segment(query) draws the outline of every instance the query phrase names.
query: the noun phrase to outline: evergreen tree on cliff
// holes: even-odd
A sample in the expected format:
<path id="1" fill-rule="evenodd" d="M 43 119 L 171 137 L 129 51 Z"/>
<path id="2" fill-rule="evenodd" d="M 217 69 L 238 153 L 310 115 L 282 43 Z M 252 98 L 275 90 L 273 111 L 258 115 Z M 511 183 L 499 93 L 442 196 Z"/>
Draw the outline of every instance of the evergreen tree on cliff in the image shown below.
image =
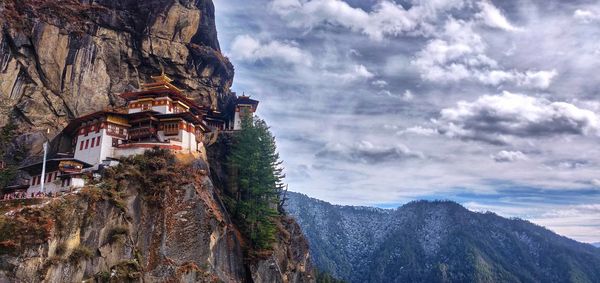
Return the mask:
<path id="1" fill-rule="evenodd" d="M 238 193 L 235 200 L 234 214 L 241 229 L 257 248 L 267 249 L 275 239 L 276 227 L 273 220 L 278 214 L 277 208 L 279 204 L 280 196 L 284 186 L 282 182 L 283 176 L 281 164 L 276 148 L 275 140 L 266 123 L 260 119 L 255 119 L 249 114 L 242 117 L 242 129 L 236 134 L 229 161 L 233 169 L 237 174 Z"/>

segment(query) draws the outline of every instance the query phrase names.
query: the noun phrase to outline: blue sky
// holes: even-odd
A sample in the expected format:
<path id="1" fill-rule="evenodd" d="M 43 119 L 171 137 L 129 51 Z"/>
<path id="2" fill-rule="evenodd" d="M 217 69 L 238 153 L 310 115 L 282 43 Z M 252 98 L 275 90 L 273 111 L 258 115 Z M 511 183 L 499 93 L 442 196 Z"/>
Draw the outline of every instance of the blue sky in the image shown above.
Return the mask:
<path id="1" fill-rule="evenodd" d="M 504 216 L 524 218 L 567 236 L 586 242 L 600 242 L 600 81 L 596 74 L 600 66 L 600 5 L 592 1 L 504 1 L 465 0 L 403 1 L 380 0 L 214 0 L 221 49 L 235 65 L 234 91 L 247 93 L 260 100 L 258 115 L 267 120 L 276 136 L 291 190 L 337 204 L 394 207 L 415 199 L 448 199 L 457 201 L 474 211 L 492 211 Z"/>

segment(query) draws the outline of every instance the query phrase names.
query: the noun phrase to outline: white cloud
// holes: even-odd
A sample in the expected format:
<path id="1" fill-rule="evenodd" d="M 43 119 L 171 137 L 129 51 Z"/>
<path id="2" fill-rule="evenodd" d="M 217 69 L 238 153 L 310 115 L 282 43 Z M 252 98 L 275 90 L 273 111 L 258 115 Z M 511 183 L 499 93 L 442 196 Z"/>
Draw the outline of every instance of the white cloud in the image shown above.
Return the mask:
<path id="1" fill-rule="evenodd" d="M 261 41 L 249 35 L 241 35 L 234 38 L 230 50 L 230 56 L 235 60 L 250 62 L 268 61 L 275 63 L 291 64 L 299 68 L 292 68 L 295 73 L 293 77 L 297 79 L 301 77 L 312 82 L 321 82 L 329 84 L 333 81 L 340 83 L 349 83 L 357 81 L 366 80 L 374 78 L 375 74 L 362 64 L 356 63 L 350 60 L 342 60 L 336 55 L 320 55 L 319 60 L 315 60 L 311 53 L 300 48 L 296 42 L 290 41 L 281 42 L 276 40 L 268 41 Z M 380 81 L 375 84 L 381 84 Z"/>
<path id="2" fill-rule="evenodd" d="M 414 94 L 409 90 L 405 90 L 405 91 L 402 95 L 403 100 L 408 101 L 408 100 L 412 100 L 414 98 Z"/>
<path id="3" fill-rule="evenodd" d="M 399 98 L 403 101 L 409 101 L 413 99 L 414 97 L 413 93 L 409 90 L 405 90 L 403 93 L 399 94 L 392 93 L 390 90 L 386 89 L 381 89 L 381 90 L 377 92 L 377 94 L 386 96 L 390 97 Z"/>
<path id="4" fill-rule="evenodd" d="M 579 241 L 590 242 L 598 241 L 598 236 L 600 233 L 600 205 L 596 204 L 582 204 L 578 205 L 573 205 L 556 209 L 553 209 L 530 220 L 533 222 L 545 226 L 558 233 L 572 237 Z"/>
<path id="5" fill-rule="evenodd" d="M 353 7 L 341 0 L 311 0 L 307 1 L 291 0 L 273 0 L 270 5 L 271 10 L 286 20 L 291 27 L 313 28 L 317 26 L 328 24 L 344 27 L 356 32 L 360 32 L 375 40 L 381 40 L 385 36 L 396 36 L 412 32 L 423 33 L 431 33 L 431 24 L 427 23 L 434 20 L 442 12 L 464 6 L 464 0 L 427 1 L 417 2 L 408 10 L 389 0 L 380 1 L 372 7 L 372 11 L 368 12 L 362 9 Z"/>
<path id="6" fill-rule="evenodd" d="M 591 23 L 600 20 L 600 14 L 594 12 L 589 10 L 578 9 L 574 11 L 573 17 L 577 20 L 584 23 Z"/>
<path id="7" fill-rule="evenodd" d="M 556 70 L 552 70 L 548 71 L 528 71 L 523 75 L 519 74 L 517 79 L 519 84 L 528 86 L 527 85 L 542 89 L 545 89 L 549 87 L 554 77 L 558 74 Z"/>
<path id="8" fill-rule="evenodd" d="M 520 151 L 509 151 L 503 150 L 499 152 L 490 156 L 494 161 L 499 162 L 513 162 L 521 160 L 526 160 L 528 159 L 526 155 Z"/>
<path id="9" fill-rule="evenodd" d="M 283 62 L 292 64 L 305 65 L 310 66 L 312 63 L 312 56 L 298 47 L 295 43 L 291 42 L 270 41 L 265 43 L 258 40 L 249 35 L 241 35 L 234 38 L 231 48 L 231 56 L 235 59 L 253 62 L 265 60 L 272 60 L 278 62 Z"/>
<path id="10" fill-rule="evenodd" d="M 553 102 L 545 99 L 519 94 L 504 92 L 500 95 L 485 95 L 472 102 L 460 101 L 456 107 L 443 109 L 440 113 L 440 118 L 433 121 L 439 126 L 439 130 L 447 136 L 484 141 L 501 144 L 507 142 L 510 137 L 525 137 L 567 135 L 583 135 L 598 134 L 600 127 L 600 119 L 596 113 L 565 102 Z"/>
<path id="11" fill-rule="evenodd" d="M 478 80 L 485 84 L 494 85 L 498 85 L 507 82 L 511 82 L 519 86 L 541 89 L 547 89 L 558 74 L 556 70 L 531 71 L 521 72 L 512 70 L 508 71 L 497 70 L 485 71 L 480 71 L 476 70 L 474 72 Z"/>
<path id="12" fill-rule="evenodd" d="M 549 87 L 554 77 L 558 74 L 556 70 L 529 71 L 503 70 L 496 61 L 486 55 L 486 45 L 480 35 L 473 30 L 473 24 L 462 20 L 450 19 L 446 23 L 443 34 L 438 38 L 430 40 L 421 51 L 417 53 L 415 59 L 410 63 L 418 68 L 424 80 L 441 83 L 454 82 L 465 80 L 471 80 L 494 86 L 504 83 L 512 83 L 522 87 L 545 89 Z"/>
<path id="13" fill-rule="evenodd" d="M 438 133 L 437 129 L 432 128 L 428 128 L 420 126 L 413 126 L 415 127 L 410 127 L 398 132 L 397 134 L 401 135 L 408 134 L 412 134 L 424 136 L 430 136 L 437 135 Z"/>
<path id="14" fill-rule="evenodd" d="M 521 29 L 512 25 L 506 18 L 499 9 L 495 7 L 491 2 L 483 1 L 478 3 L 478 7 L 480 8 L 480 12 L 475 15 L 475 17 L 483 21 L 483 23 L 491 27 L 505 30 L 510 31 L 517 31 Z"/>
<path id="15" fill-rule="evenodd" d="M 384 80 L 376 80 L 372 82 L 371 83 L 371 84 L 377 87 L 382 88 L 388 85 L 388 83 Z"/>
<path id="16" fill-rule="evenodd" d="M 515 217 L 524 218 L 536 224 L 544 227 L 562 235 L 565 235 L 578 241 L 591 243 L 600 241 L 600 210 L 600 206 L 596 204 L 578 204 L 574 205 L 564 204 L 552 204 L 531 202 L 524 202 L 514 206 L 515 202 L 505 203 L 495 203 L 491 204 L 474 201 L 470 201 L 462 204 L 470 210 L 480 212 L 492 211 L 504 217 Z"/>
<path id="17" fill-rule="evenodd" d="M 350 67 L 349 69 L 342 72 L 326 72 L 325 74 L 332 77 L 334 79 L 339 80 L 343 82 L 347 82 L 364 79 L 368 79 L 373 78 L 375 74 L 368 70 L 365 66 L 360 64 L 357 64 Z"/>

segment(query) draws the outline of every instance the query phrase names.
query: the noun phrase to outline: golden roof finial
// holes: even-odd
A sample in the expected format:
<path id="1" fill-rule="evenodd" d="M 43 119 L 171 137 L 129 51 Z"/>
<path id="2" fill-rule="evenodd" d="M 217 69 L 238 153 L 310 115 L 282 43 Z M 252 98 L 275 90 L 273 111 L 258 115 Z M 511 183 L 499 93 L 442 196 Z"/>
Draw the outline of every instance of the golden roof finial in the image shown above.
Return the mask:
<path id="1" fill-rule="evenodd" d="M 172 84 L 170 83 L 174 81 L 164 73 L 164 70 L 161 64 L 161 74 L 157 76 L 151 76 L 151 77 L 154 81 L 155 82 L 147 83 L 143 83 L 141 87 L 143 88 L 141 89 L 145 91 L 152 90 L 162 90 L 169 89 L 174 90 L 179 92 L 183 91 Z"/>

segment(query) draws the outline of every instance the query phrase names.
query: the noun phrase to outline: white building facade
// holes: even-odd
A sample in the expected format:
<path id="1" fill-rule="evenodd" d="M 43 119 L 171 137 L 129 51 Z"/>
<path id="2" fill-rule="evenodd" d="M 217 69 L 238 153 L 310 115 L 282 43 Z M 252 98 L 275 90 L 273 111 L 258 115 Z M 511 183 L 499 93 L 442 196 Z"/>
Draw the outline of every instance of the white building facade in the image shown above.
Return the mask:
<path id="1" fill-rule="evenodd" d="M 241 96 L 236 98 L 235 106 L 235 110 L 232 123 L 233 125 L 232 130 L 242 130 L 242 120 L 245 115 L 253 115 L 256 110 L 258 105 L 258 101 L 252 99 L 248 96 Z"/>
<path id="2" fill-rule="evenodd" d="M 58 158 L 47 160 L 46 165 L 46 173 L 42 178 L 41 174 L 42 168 L 42 163 L 40 162 L 21 168 L 21 170 L 26 171 L 31 177 L 29 181 L 29 188 L 26 190 L 28 195 L 34 195 L 40 192 L 54 194 L 71 190 L 71 189 L 76 188 L 83 187 L 85 183 L 85 178 L 82 172 L 85 169 L 91 167 L 91 165 L 81 162 L 72 158 Z M 45 185 L 42 192 L 42 182 Z"/>

